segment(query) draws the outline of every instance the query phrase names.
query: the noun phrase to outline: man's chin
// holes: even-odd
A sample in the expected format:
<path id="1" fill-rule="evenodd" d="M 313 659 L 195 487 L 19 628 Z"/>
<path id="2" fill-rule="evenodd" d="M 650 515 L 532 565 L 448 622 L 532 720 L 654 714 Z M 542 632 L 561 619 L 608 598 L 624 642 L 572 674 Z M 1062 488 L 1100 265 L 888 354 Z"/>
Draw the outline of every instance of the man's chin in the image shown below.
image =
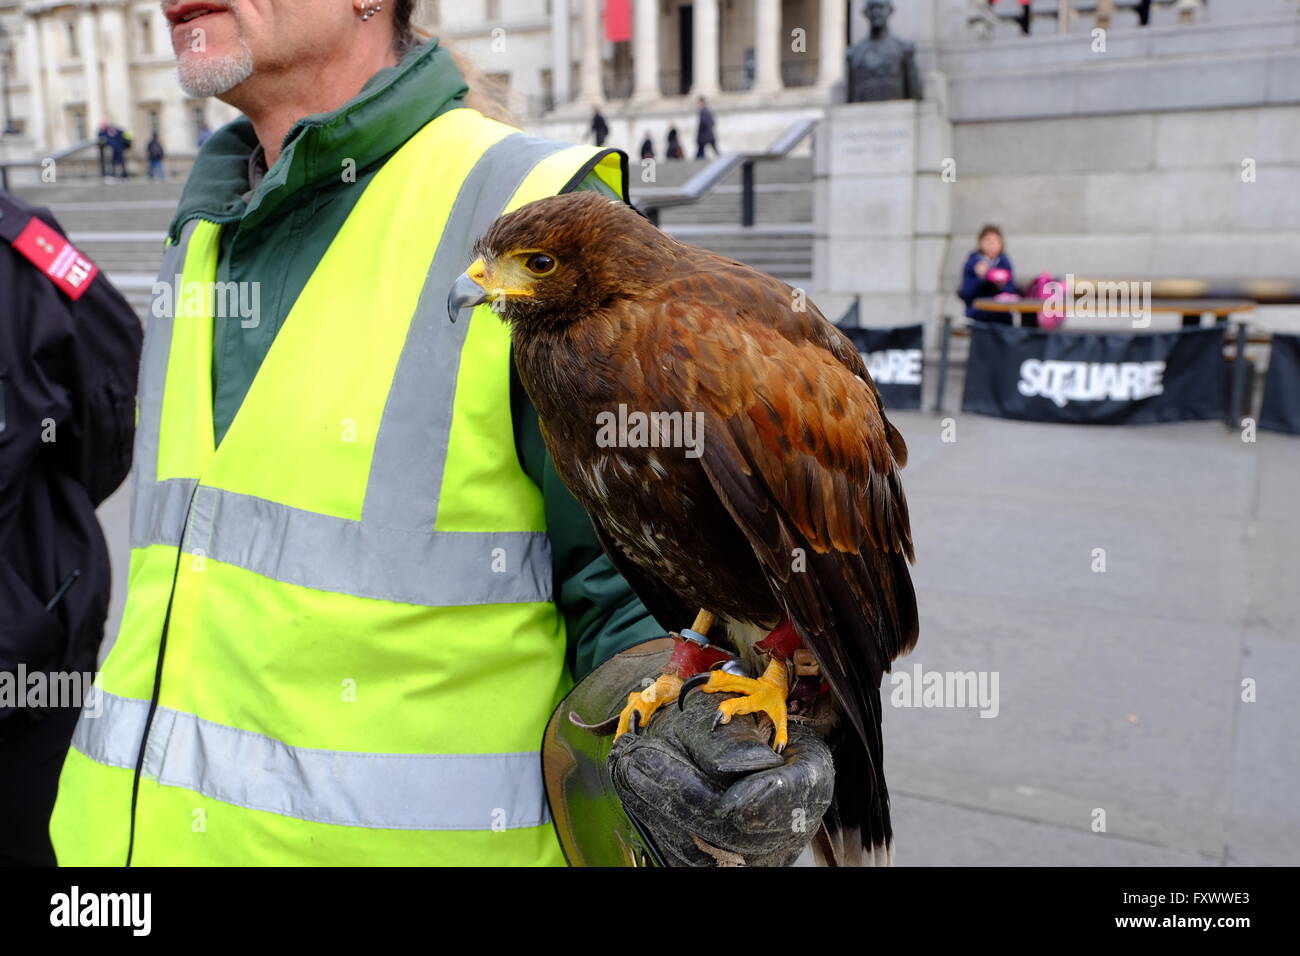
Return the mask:
<path id="1" fill-rule="evenodd" d="M 244 49 L 234 53 L 227 54 L 183 52 L 178 58 L 178 78 L 183 91 L 194 98 L 217 97 L 224 95 L 249 78 L 253 72 L 252 57 L 248 50 Z"/>

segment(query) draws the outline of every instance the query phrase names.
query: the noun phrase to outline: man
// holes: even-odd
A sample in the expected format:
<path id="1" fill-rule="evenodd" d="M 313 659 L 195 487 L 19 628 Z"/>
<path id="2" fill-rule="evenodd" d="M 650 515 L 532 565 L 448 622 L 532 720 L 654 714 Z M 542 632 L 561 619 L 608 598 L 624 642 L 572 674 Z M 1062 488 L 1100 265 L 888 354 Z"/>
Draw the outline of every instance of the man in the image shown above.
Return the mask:
<path id="1" fill-rule="evenodd" d="M 706 158 L 706 147 L 712 147 L 714 155 L 718 155 L 715 127 L 715 119 L 704 98 L 700 96 L 697 100 L 698 110 L 696 140 L 697 138 L 697 159 Z"/>
<path id="2" fill-rule="evenodd" d="M 619 152 L 532 139 L 467 107 L 467 84 L 445 47 L 415 41 L 411 0 L 247 0 L 213 5 L 165 0 L 182 85 L 191 97 L 218 96 L 246 116 L 215 132 L 198 156 L 171 226 L 142 366 L 130 588 L 120 636 L 103 669 L 104 716 L 80 723 L 64 770 L 52 830 L 60 862 L 75 864 L 551 864 L 564 862 L 548 819 L 537 751 L 547 717 L 574 680 L 623 648 L 663 634 L 596 543 L 590 521 L 560 483 L 511 362 L 507 327 L 484 306 L 468 323 L 448 323 L 445 304 L 453 281 L 472 259 L 471 244 L 504 209 L 578 187 L 626 200 L 626 157 Z"/>
<path id="3" fill-rule="evenodd" d="M 109 598 L 109 559 L 94 509 L 123 481 L 130 465 L 134 395 L 141 342 L 140 321 L 103 275 L 69 243 L 48 211 L 28 206 L 0 191 L 0 865 L 53 865 L 55 861 L 47 830 L 60 770 L 96 662 Z"/>
<path id="4" fill-rule="evenodd" d="M 105 117 L 100 123 L 97 129 L 96 136 L 98 147 L 99 173 L 106 183 L 111 181 L 109 162 L 109 138 L 113 128 Z"/>
<path id="5" fill-rule="evenodd" d="M 603 147 L 609 134 L 609 129 L 607 121 L 599 109 L 594 110 L 589 132 L 593 138 L 594 142 L 597 147 Z"/>
<path id="6" fill-rule="evenodd" d="M 125 160 L 125 153 L 130 141 L 128 133 L 111 123 L 105 122 L 101 126 L 98 136 L 101 147 L 105 146 L 110 150 L 111 162 L 107 176 L 125 179 L 129 178 Z"/>
<path id="7" fill-rule="evenodd" d="M 148 178 L 162 180 L 166 179 L 163 163 L 165 152 L 156 130 L 152 135 L 147 145 L 148 171 Z"/>

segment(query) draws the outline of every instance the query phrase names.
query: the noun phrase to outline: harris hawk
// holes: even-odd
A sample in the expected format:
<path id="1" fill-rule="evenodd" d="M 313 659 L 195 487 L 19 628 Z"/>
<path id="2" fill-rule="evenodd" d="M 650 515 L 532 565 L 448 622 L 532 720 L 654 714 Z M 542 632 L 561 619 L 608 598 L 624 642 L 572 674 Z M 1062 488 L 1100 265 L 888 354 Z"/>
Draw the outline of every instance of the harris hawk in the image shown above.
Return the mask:
<path id="1" fill-rule="evenodd" d="M 825 737 L 834 756 L 835 794 L 816 845 L 831 864 L 889 862 L 893 834 L 883 764 L 880 683 L 892 660 L 914 648 L 919 625 L 909 566 L 914 551 L 900 472 L 908 456 L 903 438 L 885 416 L 867 368 L 851 342 L 798 290 L 747 265 L 675 240 L 623 203 L 585 191 L 537 200 L 499 218 L 474 247 L 478 258 L 452 288 L 448 312 L 488 300 L 510 326 L 517 372 L 539 415 L 543 438 L 561 478 L 588 513 L 609 557 L 662 627 L 682 635 L 666 671 L 647 690 L 630 692 L 617 731 L 633 732 L 692 688 L 729 695 L 718 706 L 717 723 L 748 713 L 771 723 L 773 747 L 784 748 L 789 720 L 810 722 Z M 734 647 L 757 678 L 719 667 L 718 644 Z"/>

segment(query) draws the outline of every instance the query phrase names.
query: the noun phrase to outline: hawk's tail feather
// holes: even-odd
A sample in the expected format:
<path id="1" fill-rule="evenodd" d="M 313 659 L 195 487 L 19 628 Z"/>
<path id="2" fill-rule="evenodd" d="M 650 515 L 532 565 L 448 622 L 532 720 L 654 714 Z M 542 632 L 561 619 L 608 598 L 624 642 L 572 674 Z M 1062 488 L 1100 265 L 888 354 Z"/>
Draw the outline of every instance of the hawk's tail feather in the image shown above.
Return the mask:
<path id="1" fill-rule="evenodd" d="M 832 808 L 827 815 L 828 820 L 832 814 L 840 832 L 838 842 L 840 846 L 840 865 L 857 866 L 886 865 L 892 858 L 893 831 L 889 808 L 889 798 L 884 775 L 872 762 L 854 733 L 834 734 L 831 743 L 836 776 Z"/>

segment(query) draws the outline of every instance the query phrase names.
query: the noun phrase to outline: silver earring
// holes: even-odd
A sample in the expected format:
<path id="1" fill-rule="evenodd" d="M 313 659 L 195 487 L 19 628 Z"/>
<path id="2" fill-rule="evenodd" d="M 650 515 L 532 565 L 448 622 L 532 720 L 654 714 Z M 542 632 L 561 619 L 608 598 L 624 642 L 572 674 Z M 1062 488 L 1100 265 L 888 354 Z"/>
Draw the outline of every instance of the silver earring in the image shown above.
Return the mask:
<path id="1" fill-rule="evenodd" d="M 361 17 L 361 21 L 368 21 L 376 14 L 382 11 L 382 2 L 371 6 L 370 1 L 364 5 Z"/>

